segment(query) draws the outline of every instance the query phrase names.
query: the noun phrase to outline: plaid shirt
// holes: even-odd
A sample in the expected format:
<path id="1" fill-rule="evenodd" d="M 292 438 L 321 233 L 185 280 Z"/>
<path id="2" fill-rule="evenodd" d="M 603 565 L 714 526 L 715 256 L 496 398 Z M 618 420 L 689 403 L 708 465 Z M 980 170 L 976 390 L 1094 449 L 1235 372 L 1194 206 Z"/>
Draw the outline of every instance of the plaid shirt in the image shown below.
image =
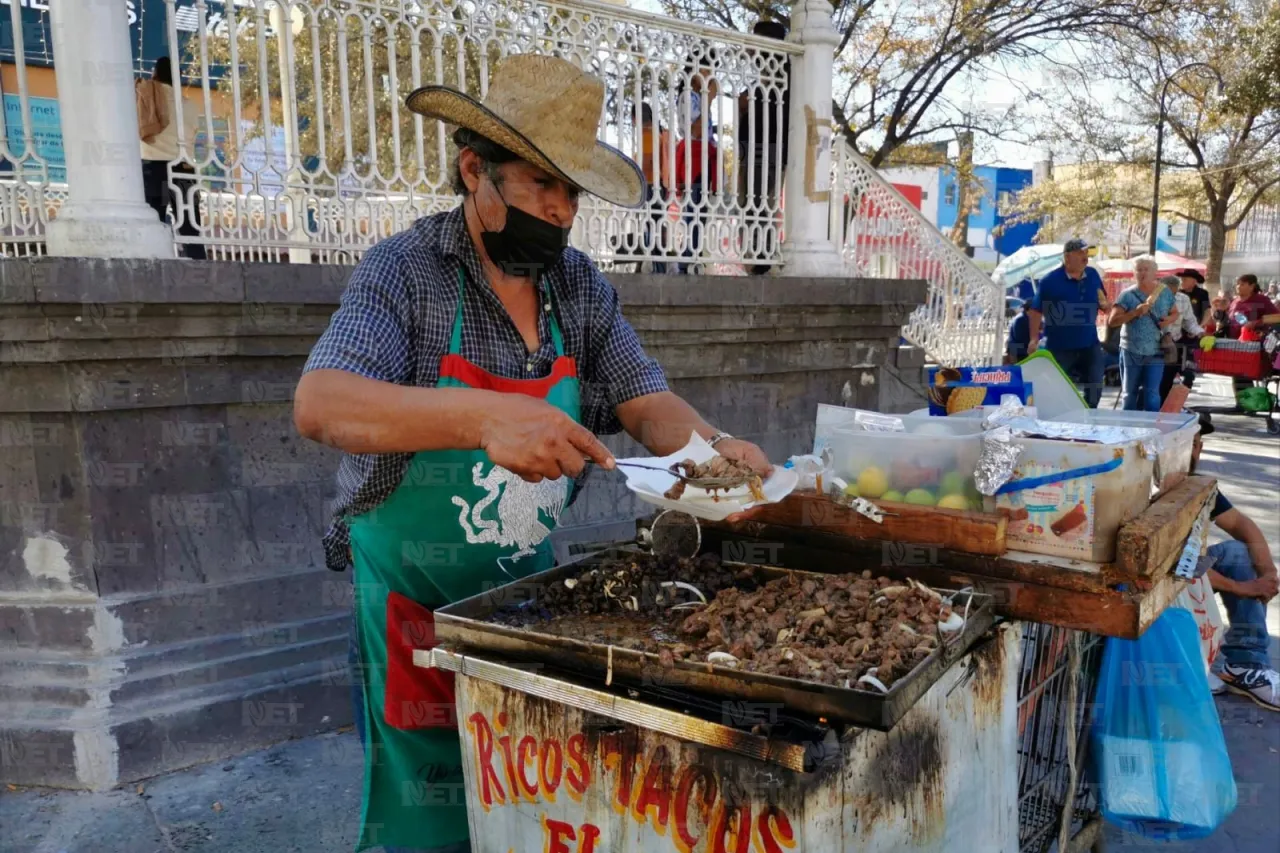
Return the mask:
<path id="1" fill-rule="evenodd" d="M 313 350 L 304 370 L 339 369 L 377 380 L 415 387 L 435 387 L 441 358 L 447 351 L 459 293 L 458 270 L 467 270 L 461 356 L 497 376 L 516 380 L 547 377 L 556 356 L 546 312 L 538 313 L 540 348 L 531 355 L 503 304 L 489 287 L 460 208 L 423 218 L 412 227 L 373 246 L 354 270 L 337 311 Z M 540 293 L 551 289 L 567 355 L 576 358 L 582 386 L 582 422 L 597 435 L 621 431 L 614 407 L 636 397 L 668 390 L 660 365 L 646 355 L 633 328 L 622 316 L 617 293 L 585 255 L 570 247 L 539 282 Z M 349 537 L 344 518 L 376 508 L 397 488 L 411 454 L 345 454 L 339 468 L 332 523 L 324 539 L 327 565 L 340 572 L 349 564 Z"/>

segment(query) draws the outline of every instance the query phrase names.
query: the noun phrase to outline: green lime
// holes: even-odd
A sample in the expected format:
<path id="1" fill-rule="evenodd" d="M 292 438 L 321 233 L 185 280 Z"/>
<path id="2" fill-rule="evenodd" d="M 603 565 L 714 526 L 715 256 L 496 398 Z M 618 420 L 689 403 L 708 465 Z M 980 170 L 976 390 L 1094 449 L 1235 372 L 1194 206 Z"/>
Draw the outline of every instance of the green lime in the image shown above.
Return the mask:
<path id="1" fill-rule="evenodd" d="M 941 477 L 939 485 L 939 493 L 944 496 L 964 494 L 967 484 L 967 479 L 960 471 L 949 471 Z"/>
<path id="2" fill-rule="evenodd" d="M 927 489 L 918 488 L 910 490 L 905 497 L 905 502 L 909 504 L 924 506 L 934 506 L 936 503 L 935 495 Z"/>

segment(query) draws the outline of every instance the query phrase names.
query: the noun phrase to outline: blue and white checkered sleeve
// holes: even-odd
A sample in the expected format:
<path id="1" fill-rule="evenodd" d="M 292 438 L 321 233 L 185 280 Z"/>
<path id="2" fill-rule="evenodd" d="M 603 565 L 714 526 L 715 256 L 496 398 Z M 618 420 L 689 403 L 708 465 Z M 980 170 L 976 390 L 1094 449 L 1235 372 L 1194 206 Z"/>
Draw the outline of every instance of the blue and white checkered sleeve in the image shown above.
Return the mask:
<path id="1" fill-rule="evenodd" d="M 370 249 L 353 271 L 339 307 L 312 351 L 304 370 L 333 369 L 344 370 L 367 378 L 396 383 L 408 383 L 412 374 L 411 339 L 412 319 L 409 274 L 404 261 L 393 248 L 382 243 Z"/>
<path id="2" fill-rule="evenodd" d="M 634 329 L 623 316 L 617 292 L 598 270 L 592 267 L 591 298 L 592 308 L 588 326 L 582 375 L 585 381 L 603 387 L 603 402 L 608 408 L 611 422 L 612 410 L 619 405 L 637 397 L 669 390 L 665 374 L 657 362 L 646 354 Z"/>

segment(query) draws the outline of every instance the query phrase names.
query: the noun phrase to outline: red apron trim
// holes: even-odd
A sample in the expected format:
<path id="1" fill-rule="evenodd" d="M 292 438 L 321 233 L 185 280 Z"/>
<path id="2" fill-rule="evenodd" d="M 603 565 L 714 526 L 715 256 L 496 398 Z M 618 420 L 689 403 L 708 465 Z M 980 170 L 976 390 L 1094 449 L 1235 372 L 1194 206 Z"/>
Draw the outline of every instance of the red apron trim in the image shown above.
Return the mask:
<path id="1" fill-rule="evenodd" d="M 427 649 L 435 647 L 434 618 L 431 610 L 398 593 L 392 592 L 387 596 L 386 613 L 387 668 L 384 701 L 384 719 L 389 725 L 402 730 L 434 728 L 457 728 L 453 673 L 414 666 L 413 653 L 415 649 Z"/>
<path id="2" fill-rule="evenodd" d="M 542 399 L 546 398 L 552 388 L 561 380 L 578 376 L 575 358 L 567 356 L 556 357 L 551 372 L 547 377 L 535 379 L 509 379 L 496 376 L 457 354 L 446 354 L 440 359 L 440 378 L 448 377 L 461 381 L 470 388 L 508 393 L 518 393 Z"/>

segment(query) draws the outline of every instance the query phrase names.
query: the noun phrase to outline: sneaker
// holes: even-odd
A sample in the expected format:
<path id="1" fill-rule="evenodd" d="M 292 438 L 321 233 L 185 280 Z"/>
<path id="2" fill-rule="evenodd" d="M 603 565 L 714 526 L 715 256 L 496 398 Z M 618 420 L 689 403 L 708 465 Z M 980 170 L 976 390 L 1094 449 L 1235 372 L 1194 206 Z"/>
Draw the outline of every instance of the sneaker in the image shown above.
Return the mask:
<path id="1" fill-rule="evenodd" d="M 1207 674 L 1211 694 L 1216 696 L 1221 695 L 1227 691 L 1227 684 L 1216 674 L 1211 672 Z"/>
<path id="2" fill-rule="evenodd" d="M 1222 679 L 1230 691 L 1249 698 L 1262 707 L 1272 710 L 1280 710 L 1280 674 L 1276 670 L 1260 666 L 1236 666 L 1228 665 L 1222 673 Z"/>

